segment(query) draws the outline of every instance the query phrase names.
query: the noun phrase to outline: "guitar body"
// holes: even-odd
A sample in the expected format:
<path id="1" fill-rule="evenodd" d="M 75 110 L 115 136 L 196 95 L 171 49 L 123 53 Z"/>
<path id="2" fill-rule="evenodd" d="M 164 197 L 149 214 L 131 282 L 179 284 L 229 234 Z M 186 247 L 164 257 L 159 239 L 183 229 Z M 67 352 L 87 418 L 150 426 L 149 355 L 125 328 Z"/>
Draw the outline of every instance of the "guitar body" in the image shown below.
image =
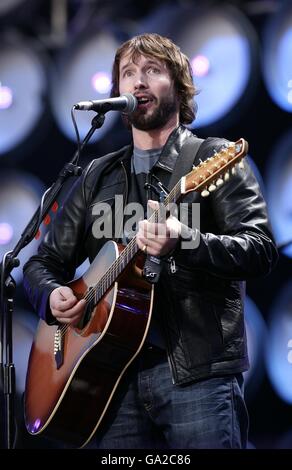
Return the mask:
<path id="1" fill-rule="evenodd" d="M 97 304 L 83 327 L 62 327 L 62 361 L 57 362 L 54 348 L 59 327 L 47 325 L 44 321 L 40 320 L 31 350 L 27 374 L 25 396 L 25 423 L 30 434 L 43 434 L 72 444 L 77 447 L 84 446 L 91 438 L 98 427 L 109 405 L 115 391 L 124 373 L 141 349 L 146 337 L 151 317 L 153 298 L 153 286 L 141 278 L 141 270 L 138 266 L 140 260 L 136 256 Z M 81 298 L 104 274 L 118 257 L 123 248 L 112 241 L 106 243 L 85 274 L 69 284 L 77 297 Z"/>

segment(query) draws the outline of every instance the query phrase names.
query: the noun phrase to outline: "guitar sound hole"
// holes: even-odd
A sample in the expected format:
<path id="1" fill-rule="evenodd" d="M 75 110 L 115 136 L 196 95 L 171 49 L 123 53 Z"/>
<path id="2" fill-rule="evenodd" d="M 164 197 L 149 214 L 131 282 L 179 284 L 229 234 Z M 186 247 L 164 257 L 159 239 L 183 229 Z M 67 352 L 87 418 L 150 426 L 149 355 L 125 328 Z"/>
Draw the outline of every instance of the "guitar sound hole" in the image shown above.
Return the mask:
<path id="1" fill-rule="evenodd" d="M 92 313 L 95 307 L 95 299 L 94 297 L 88 302 L 87 302 L 84 313 L 79 326 L 81 329 L 85 327 L 87 325 L 91 318 Z M 92 290 L 92 287 L 90 287 L 89 291 Z"/>
<path id="2" fill-rule="evenodd" d="M 83 317 L 81 321 L 82 321 L 82 328 L 84 328 L 90 320 L 91 318 L 92 313 L 94 309 L 94 302 L 91 302 L 86 306 L 85 311 Z"/>

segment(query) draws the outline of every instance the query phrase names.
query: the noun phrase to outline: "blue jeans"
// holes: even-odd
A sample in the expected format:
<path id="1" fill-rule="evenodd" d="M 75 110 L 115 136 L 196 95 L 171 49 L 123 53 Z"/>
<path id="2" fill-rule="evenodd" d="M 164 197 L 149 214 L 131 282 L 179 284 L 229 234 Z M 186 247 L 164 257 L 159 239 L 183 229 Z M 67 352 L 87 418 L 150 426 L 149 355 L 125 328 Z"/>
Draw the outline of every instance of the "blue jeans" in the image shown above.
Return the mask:
<path id="1" fill-rule="evenodd" d="M 95 437 L 95 448 L 107 449 L 184 449 L 245 448 L 247 443 L 248 417 L 242 391 L 242 374 L 207 379 L 183 386 L 173 385 L 166 354 L 153 351 L 145 350 L 130 368 L 118 389 L 107 412 L 103 425 L 99 427 Z"/>

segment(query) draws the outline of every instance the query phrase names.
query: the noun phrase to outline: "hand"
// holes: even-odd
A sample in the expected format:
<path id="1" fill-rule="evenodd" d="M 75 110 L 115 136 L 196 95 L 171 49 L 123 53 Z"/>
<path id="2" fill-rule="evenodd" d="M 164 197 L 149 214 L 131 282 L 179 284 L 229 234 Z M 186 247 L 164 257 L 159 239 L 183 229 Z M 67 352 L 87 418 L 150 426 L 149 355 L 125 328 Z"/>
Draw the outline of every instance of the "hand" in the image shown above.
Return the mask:
<path id="1" fill-rule="evenodd" d="M 84 299 L 78 301 L 73 292 L 71 288 L 65 286 L 61 286 L 53 290 L 49 298 L 49 303 L 52 315 L 61 323 L 68 324 L 77 325 L 79 321 L 83 314 L 86 303 Z"/>
<path id="2" fill-rule="evenodd" d="M 177 218 L 171 215 L 164 223 L 151 223 L 145 220 L 139 222 L 139 229 L 136 238 L 138 247 L 145 252 L 154 256 L 163 256 L 170 252 L 177 244 L 181 231 L 181 224 Z M 147 201 L 152 210 L 158 209 L 159 205 L 158 201 Z"/>

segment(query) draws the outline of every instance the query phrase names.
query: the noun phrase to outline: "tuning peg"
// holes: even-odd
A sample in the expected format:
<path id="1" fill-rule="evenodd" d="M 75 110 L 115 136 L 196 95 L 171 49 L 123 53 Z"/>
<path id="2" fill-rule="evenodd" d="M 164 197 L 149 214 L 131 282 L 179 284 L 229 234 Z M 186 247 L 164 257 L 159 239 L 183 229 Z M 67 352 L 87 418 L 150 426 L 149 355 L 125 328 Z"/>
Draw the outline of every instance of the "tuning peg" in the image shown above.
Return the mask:
<path id="1" fill-rule="evenodd" d="M 242 159 L 241 161 L 240 161 L 238 166 L 240 167 L 238 168 L 244 169 L 244 163 Z"/>
<path id="2" fill-rule="evenodd" d="M 212 192 L 216 190 L 217 189 L 215 185 L 213 184 L 211 184 L 208 189 L 209 192 Z"/>
<path id="3" fill-rule="evenodd" d="M 236 168 L 234 167 L 232 167 L 231 171 L 232 175 L 235 175 L 236 173 Z"/>
<path id="4" fill-rule="evenodd" d="M 210 194 L 208 190 L 204 189 L 201 194 L 202 197 L 206 197 L 210 195 L 208 194 Z"/>
<path id="5" fill-rule="evenodd" d="M 224 180 L 227 181 L 228 181 L 230 177 L 229 172 L 226 172 L 224 176 Z"/>
<path id="6" fill-rule="evenodd" d="M 224 183 L 223 179 L 222 178 L 218 178 L 220 179 L 217 179 L 216 184 L 217 187 L 219 187 L 223 185 Z"/>

